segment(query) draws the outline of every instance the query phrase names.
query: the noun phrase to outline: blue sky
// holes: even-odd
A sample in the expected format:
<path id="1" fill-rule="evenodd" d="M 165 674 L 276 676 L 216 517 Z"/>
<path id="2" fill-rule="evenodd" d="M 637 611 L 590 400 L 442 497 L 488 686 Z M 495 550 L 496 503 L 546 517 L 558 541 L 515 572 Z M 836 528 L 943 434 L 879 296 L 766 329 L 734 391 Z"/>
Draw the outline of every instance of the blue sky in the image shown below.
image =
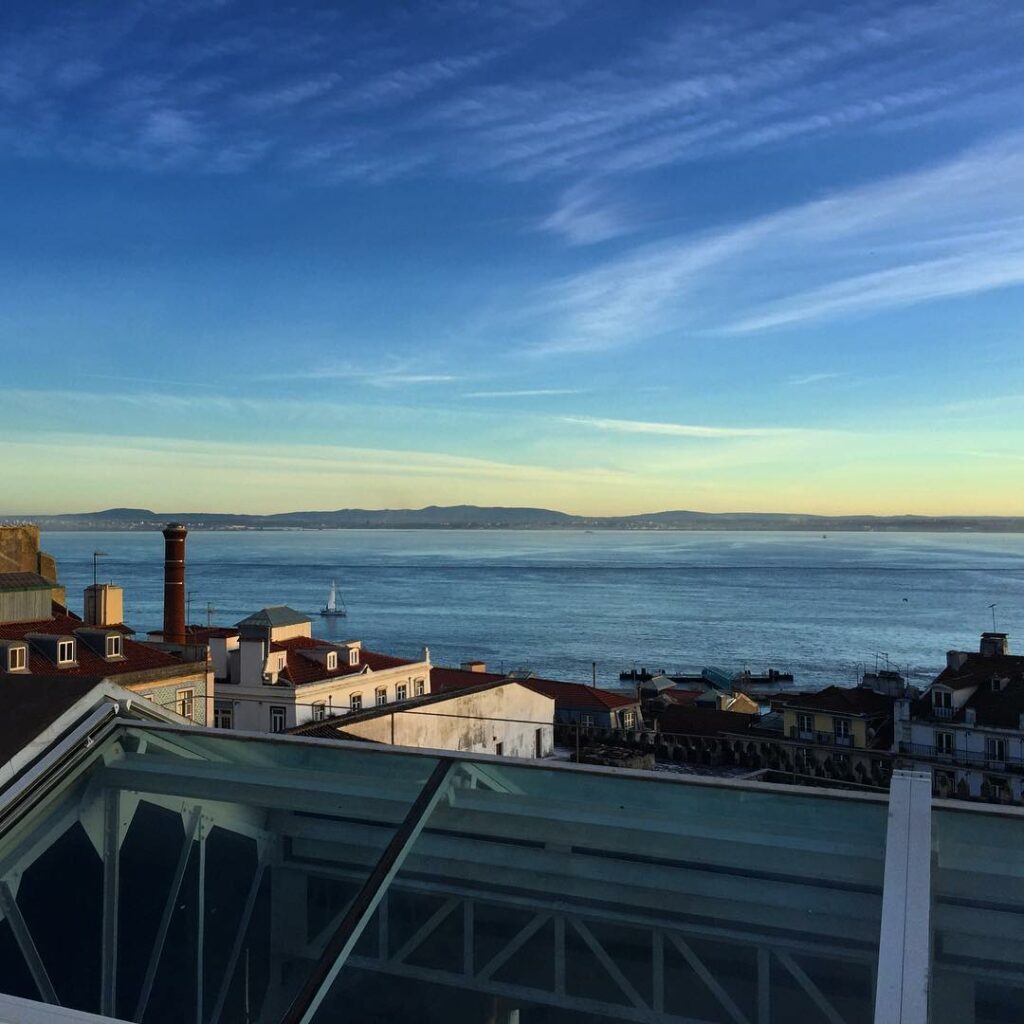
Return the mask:
<path id="1" fill-rule="evenodd" d="M 248 3 L 214 0 L 90 3 L 7 3 L 0 18 L 0 458 L 8 469 L 0 513 L 26 514 L 133 504 L 168 510 L 274 510 L 458 503 L 536 504 L 595 514 L 670 508 L 1024 514 L 1024 103 L 1024 7 L 1015 2 L 610 4 L 569 0 L 439 0 L 421 3 Z"/>

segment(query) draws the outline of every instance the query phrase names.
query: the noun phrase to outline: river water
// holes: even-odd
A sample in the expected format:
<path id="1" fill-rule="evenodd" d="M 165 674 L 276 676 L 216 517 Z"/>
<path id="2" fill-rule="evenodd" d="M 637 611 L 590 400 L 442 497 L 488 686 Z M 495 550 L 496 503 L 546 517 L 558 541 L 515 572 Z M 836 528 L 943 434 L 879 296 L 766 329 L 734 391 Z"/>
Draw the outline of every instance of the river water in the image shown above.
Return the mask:
<path id="1" fill-rule="evenodd" d="M 617 684 L 619 671 L 633 667 L 697 670 L 704 666 L 760 671 L 770 667 L 793 672 L 798 684 L 854 683 L 863 667 L 891 661 L 922 683 L 942 666 L 947 648 L 974 649 L 981 631 L 992 627 L 992 603 L 999 629 L 1011 633 L 1012 650 L 1019 652 L 1024 635 L 1024 535 L 678 532 L 357 530 L 302 532 L 192 532 L 188 539 L 188 589 L 192 622 L 230 624 L 265 605 L 286 604 L 314 615 L 316 634 L 333 639 L 359 638 L 371 649 L 415 657 L 428 644 L 436 665 L 479 659 L 495 670 L 525 667 L 559 678 L 589 681 L 594 660 L 601 685 Z M 94 550 L 102 550 L 99 578 L 125 587 L 125 619 L 139 632 L 161 625 L 163 539 L 159 533 L 47 533 L 42 545 L 55 556 L 71 607 L 81 613 L 82 590 L 92 579 Z M 350 616 L 333 622 L 318 617 L 332 579 L 337 579 Z"/>

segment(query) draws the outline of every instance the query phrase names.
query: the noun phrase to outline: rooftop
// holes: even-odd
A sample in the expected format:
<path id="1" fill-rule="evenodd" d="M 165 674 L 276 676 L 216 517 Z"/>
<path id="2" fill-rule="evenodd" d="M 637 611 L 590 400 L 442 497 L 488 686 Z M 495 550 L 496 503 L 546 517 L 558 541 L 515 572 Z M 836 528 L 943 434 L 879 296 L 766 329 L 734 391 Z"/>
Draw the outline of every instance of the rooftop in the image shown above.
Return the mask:
<path id="1" fill-rule="evenodd" d="M 35 622 L 0 623 L 0 640 L 24 640 L 32 634 L 73 637 L 77 639 L 75 664 L 60 667 L 38 645 L 29 641 L 28 674 L 32 678 L 51 675 L 63 678 L 72 676 L 85 678 L 119 676 L 134 673 L 185 667 L 189 664 L 174 655 L 130 639 L 130 630 L 120 624 L 104 627 L 89 626 L 76 617 L 65 613 Z M 92 649 L 81 637 L 85 634 L 94 634 L 100 631 L 121 633 L 122 657 L 116 660 L 108 660 Z M 0 680 L 26 676 L 23 672 L 8 673 L 0 670 Z"/>
<path id="2" fill-rule="evenodd" d="M 239 629 L 247 627 L 260 627 L 269 628 L 307 624 L 313 622 L 310 617 L 287 606 L 281 605 L 266 607 L 248 616 L 236 624 Z"/>
<path id="3" fill-rule="evenodd" d="M 0 591 L 14 591 L 31 589 L 44 590 L 51 590 L 57 585 L 34 572 L 1 572 L 0 577 Z"/>
<path id="4" fill-rule="evenodd" d="M 587 710 L 609 710 L 638 705 L 637 697 L 631 692 L 617 692 L 577 683 L 526 676 L 513 679 L 537 692 L 554 698 L 558 709 Z M 449 692 L 479 685 L 483 681 L 504 681 L 511 677 L 496 673 L 483 673 L 461 669 L 431 666 L 431 688 L 433 692 Z"/>
<path id="5" fill-rule="evenodd" d="M 802 709 L 856 716 L 869 717 L 891 713 L 894 699 L 866 687 L 849 687 L 829 686 L 822 690 L 808 694 L 784 696 L 777 702 L 773 700 L 773 705 L 798 710 Z"/>
<path id="6" fill-rule="evenodd" d="M 416 662 L 363 649 L 359 653 L 359 663 L 354 666 L 348 664 L 346 647 L 319 639 L 307 637 L 296 637 L 273 642 L 272 649 L 286 653 L 286 666 L 280 677 L 295 686 L 299 686 L 317 682 L 321 680 L 359 674 L 367 669 L 374 672 L 410 665 Z M 302 651 L 319 652 L 331 650 L 338 651 L 337 667 L 329 671 L 324 663 L 303 655 Z"/>

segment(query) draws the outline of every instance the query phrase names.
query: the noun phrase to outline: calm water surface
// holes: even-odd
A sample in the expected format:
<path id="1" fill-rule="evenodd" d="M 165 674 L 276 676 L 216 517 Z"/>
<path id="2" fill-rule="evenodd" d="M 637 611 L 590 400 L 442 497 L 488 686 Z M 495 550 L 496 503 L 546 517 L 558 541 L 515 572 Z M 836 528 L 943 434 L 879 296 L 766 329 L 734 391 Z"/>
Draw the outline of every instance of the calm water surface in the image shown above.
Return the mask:
<path id="1" fill-rule="evenodd" d="M 336 577 L 350 613 L 346 620 L 315 622 L 319 636 L 360 639 L 374 649 L 412 656 L 429 644 L 435 664 L 482 658 L 495 668 L 529 667 L 542 674 L 588 681 L 596 659 L 601 683 L 617 682 L 619 670 L 640 666 L 675 669 L 773 667 L 794 672 L 798 683 L 853 683 L 862 665 L 874 666 L 881 651 L 920 681 L 942 665 L 947 647 L 974 648 L 980 630 L 992 627 L 991 603 L 1017 652 L 1024 641 L 1024 535 L 1006 535 L 744 533 L 467 531 L 324 531 L 316 532 L 195 532 L 189 535 L 187 588 L 191 596 L 191 622 L 206 622 L 210 602 L 215 623 L 231 624 L 266 604 L 286 604 L 313 614 L 323 605 L 331 579 Z M 92 581 L 92 551 L 102 549 L 100 577 L 125 587 L 126 620 L 140 632 L 161 625 L 163 539 L 159 533 L 66 533 L 45 533 L 43 546 L 55 556 L 72 608 L 81 612 L 82 588 Z"/>

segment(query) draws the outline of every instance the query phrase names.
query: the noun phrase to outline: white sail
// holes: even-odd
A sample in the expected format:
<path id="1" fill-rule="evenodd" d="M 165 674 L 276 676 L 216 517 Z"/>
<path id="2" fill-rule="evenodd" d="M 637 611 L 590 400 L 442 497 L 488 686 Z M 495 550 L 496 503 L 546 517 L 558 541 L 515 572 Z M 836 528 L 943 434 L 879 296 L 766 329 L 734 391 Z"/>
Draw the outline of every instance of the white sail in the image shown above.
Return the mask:
<path id="1" fill-rule="evenodd" d="M 332 580 L 332 582 L 327 603 L 327 610 L 332 612 L 336 610 L 336 582 Z"/>

